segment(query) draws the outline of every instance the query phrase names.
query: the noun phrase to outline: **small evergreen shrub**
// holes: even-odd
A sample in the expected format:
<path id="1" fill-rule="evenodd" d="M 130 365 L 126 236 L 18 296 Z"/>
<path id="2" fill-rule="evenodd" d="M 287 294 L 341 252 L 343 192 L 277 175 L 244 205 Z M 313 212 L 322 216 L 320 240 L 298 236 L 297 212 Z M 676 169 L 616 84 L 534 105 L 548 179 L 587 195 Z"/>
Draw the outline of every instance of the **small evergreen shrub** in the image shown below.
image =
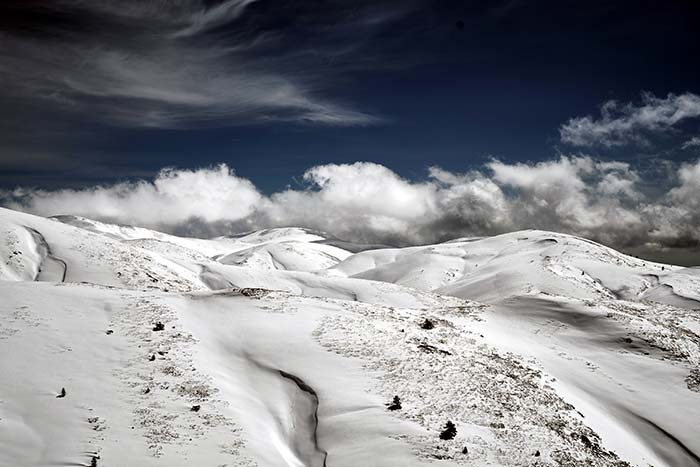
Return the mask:
<path id="1" fill-rule="evenodd" d="M 392 411 L 399 410 L 402 408 L 399 396 L 394 396 L 392 403 L 388 405 L 388 410 Z"/>
<path id="2" fill-rule="evenodd" d="M 443 431 L 439 434 L 440 439 L 445 440 L 449 440 L 453 439 L 456 435 L 457 432 L 456 427 L 451 421 L 447 421 L 447 422 Z"/>

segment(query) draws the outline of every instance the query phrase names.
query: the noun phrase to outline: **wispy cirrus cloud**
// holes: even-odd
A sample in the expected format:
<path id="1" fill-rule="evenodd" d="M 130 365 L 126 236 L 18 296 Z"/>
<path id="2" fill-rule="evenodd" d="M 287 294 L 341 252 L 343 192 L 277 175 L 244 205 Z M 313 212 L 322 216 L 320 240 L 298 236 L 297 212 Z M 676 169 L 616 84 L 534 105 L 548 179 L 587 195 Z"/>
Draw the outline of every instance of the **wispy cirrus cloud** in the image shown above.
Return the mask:
<path id="1" fill-rule="evenodd" d="M 80 0 L 54 0 L 46 2 L 8 2 L 0 7 L 0 33 L 4 44 L 0 52 L 0 79 L 9 85 L 0 90 L 0 97 L 23 103 L 25 107 L 118 126 L 172 128 L 239 125 L 273 121 L 286 121 L 336 126 L 372 125 L 383 121 L 379 116 L 336 101 L 327 94 L 336 73 L 326 68 L 310 66 L 293 59 L 302 51 L 286 37 L 287 31 L 263 26 L 265 11 L 251 13 L 252 19 L 245 17 L 254 0 L 229 0 L 210 2 L 202 0 L 95 2 Z M 377 26 L 367 22 L 363 30 L 348 34 L 342 46 L 347 47 Z M 371 4 L 355 6 L 357 16 L 372 15 Z"/>
<path id="2" fill-rule="evenodd" d="M 242 15 L 247 5 L 248 5 L 258 0 L 225 0 L 219 4 L 199 10 L 194 14 L 189 17 L 188 26 L 176 32 L 174 36 L 179 37 L 190 36 L 221 25 L 233 20 Z"/>
<path id="3" fill-rule="evenodd" d="M 183 49 L 160 51 L 157 61 L 127 54 L 101 51 L 91 60 L 94 65 L 92 73 L 87 75 L 77 74 L 64 78 L 65 89 L 71 94 L 80 96 L 81 104 L 97 109 L 104 109 L 111 123 L 127 126 L 170 128 L 248 124 L 271 121 L 292 121 L 341 126 L 379 123 L 380 118 L 308 94 L 303 84 L 279 74 L 262 71 L 240 71 L 228 74 L 226 68 L 215 65 L 218 51 L 203 51 L 190 58 L 188 67 L 183 68 L 179 55 Z"/>
<path id="4" fill-rule="evenodd" d="M 678 124 L 689 119 L 700 117 L 700 96 L 692 93 L 686 93 L 677 95 L 670 93 L 664 98 L 660 98 L 648 93 L 643 93 L 641 103 L 637 105 L 633 103 L 622 104 L 616 101 L 608 101 L 602 105 L 600 118 L 589 116 L 572 118 L 560 127 L 559 131 L 562 142 L 576 146 L 587 146 L 617 147 L 629 144 L 646 144 L 650 135 L 671 131 Z"/>
<path id="5" fill-rule="evenodd" d="M 700 137 L 695 136 L 684 142 L 681 147 L 682 149 L 699 148 L 700 148 Z"/>

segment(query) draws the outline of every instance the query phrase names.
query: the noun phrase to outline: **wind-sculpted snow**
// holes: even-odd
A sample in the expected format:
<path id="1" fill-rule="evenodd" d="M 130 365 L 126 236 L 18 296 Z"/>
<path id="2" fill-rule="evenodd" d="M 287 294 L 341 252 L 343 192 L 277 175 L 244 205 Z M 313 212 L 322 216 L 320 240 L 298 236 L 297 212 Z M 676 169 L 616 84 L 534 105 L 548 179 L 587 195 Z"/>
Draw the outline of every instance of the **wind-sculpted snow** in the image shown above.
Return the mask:
<path id="1" fill-rule="evenodd" d="M 584 299 L 593 298 L 620 298 L 636 300 L 645 298 L 643 293 L 658 284 L 671 284 L 687 298 L 692 298 L 700 288 L 700 275 L 681 271 L 693 270 L 655 263 L 628 256 L 591 241 L 563 234 L 533 230 L 518 232 L 480 239 L 458 240 L 442 244 L 400 249 L 388 249 L 360 252 L 328 270 L 331 274 L 389 282 L 435 292 L 488 302 L 497 302 L 513 296 L 536 293 L 544 293 Z"/>
<path id="2" fill-rule="evenodd" d="M 40 274 L 42 262 L 46 259 L 47 251 L 33 230 L 17 224 L 5 223 L 2 227 L 1 233 L 3 241 L 0 247 L 0 279 L 21 281 L 37 279 Z"/>
<path id="3" fill-rule="evenodd" d="M 642 296 L 647 299 L 664 303 L 667 303 L 686 308 L 700 310 L 700 268 L 688 268 L 676 269 L 673 273 L 667 274 L 657 279 L 658 283 L 644 292 Z"/>
<path id="4" fill-rule="evenodd" d="M 239 241 L 250 244 L 262 244 L 288 241 L 301 242 L 312 242 L 322 240 L 325 238 L 322 233 L 302 228 L 293 228 L 285 228 L 267 229 L 245 233 L 229 238 L 234 238 Z"/>
<path id="5" fill-rule="evenodd" d="M 700 336 L 685 327 L 684 320 L 693 316 L 689 311 L 668 306 L 612 300 L 583 301 L 542 295 L 514 298 L 500 304 L 477 328 L 492 345 L 534 358 L 556 381 L 555 387 L 585 415 L 590 427 L 597 431 L 620 456 L 638 465 L 696 465 L 694 457 L 700 450 L 697 436 L 700 407 L 693 377 L 700 363 Z M 666 434 L 651 428 L 650 423 L 663 428 Z"/>
<path id="6" fill-rule="evenodd" d="M 425 247 L 368 249 L 300 228 L 273 229 L 211 240 L 183 238 L 149 230 L 76 218 L 46 219 L 0 208 L 0 466 L 74 465 L 339 467 L 484 466 L 700 466 L 700 274 L 697 269 L 659 264 L 627 256 L 586 239 L 551 232 L 526 231 L 486 238 L 467 238 Z M 448 421 L 457 429 L 454 437 L 440 437 Z"/>
<path id="7" fill-rule="evenodd" d="M 271 270 L 275 269 L 295 271 L 310 271 L 326 269 L 337 264 L 348 257 L 352 253 L 333 246 L 315 243 L 290 241 L 282 241 L 263 244 L 240 250 L 218 258 L 219 262 L 225 264 L 250 267 L 260 270 Z"/>
<path id="8" fill-rule="evenodd" d="M 583 416 L 558 396 L 541 373 L 512 354 L 499 352 L 486 344 L 483 337 L 468 330 L 480 311 L 478 307 L 452 307 L 434 310 L 429 317 L 437 324 L 430 330 L 423 329 L 417 316 L 401 310 L 371 308 L 361 305 L 345 304 L 352 312 L 325 318 L 317 332 L 318 339 L 325 346 L 341 354 L 363 359 L 367 368 L 382 372 L 376 388 L 388 399 L 397 394 L 402 402 L 401 416 L 420 424 L 429 432 L 409 440 L 420 458 L 450 460 L 468 465 L 537 465 L 540 461 L 558 465 L 627 465 L 603 447 L 598 436 L 585 426 Z M 434 438 L 448 419 L 456 422 L 458 436 L 452 440 L 436 444 Z"/>

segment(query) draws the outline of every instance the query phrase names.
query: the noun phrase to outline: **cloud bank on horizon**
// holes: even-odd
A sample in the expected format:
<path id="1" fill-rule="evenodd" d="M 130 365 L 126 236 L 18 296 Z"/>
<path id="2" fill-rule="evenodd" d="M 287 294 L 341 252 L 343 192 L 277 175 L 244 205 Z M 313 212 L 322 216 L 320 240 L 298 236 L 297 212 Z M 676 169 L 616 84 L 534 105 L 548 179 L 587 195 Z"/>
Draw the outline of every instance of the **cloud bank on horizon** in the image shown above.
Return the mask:
<path id="1" fill-rule="evenodd" d="M 480 170 L 459 174 L 431 166 L 425 180 L 408 181 L 383 165 L 367 162 L 319 165 L 307 170 L 304 175 L 306 186 L 265 195 L 249 180 L 239 177 L 227 165 L 191 170 L 164 169 L 152 180 L 140 180 L 112 185 L 50 191 L 20 189 L 2 193 L 3 204 L 12 208 L 42 215 L 70 214 L 192 235 L 223 235 L 255 229 L 283 226 L 300 226 L 325 231 L 339 238 L 359 242 L 396 244 L 400 245 L 437 242 L 459 237 L 489 235 L 530 228 L 560 231 L 594 239 L 613 246 L 686 247 L 700 245 L 700 161 L 682 164 L 677 170 L 663 171 L 668 190 L 655 195 L 646 194 L 644 188 L 650 181 L 625 162 L 595 160 L 587 156 L 562 156 L 556 159 L 534 163 L 509 163 L 493 160 Z"/>
<path id="2" fill-rule="evenodd" d="M 240 177 L 227 164 L 197 169 L 163 168 L 153 180 L 146 179 L 74 189 L 45 190 L 21 188 L 0 193 L 0 203 L 12 208 L 47 216 L 68 214 L 147 227 L 180 234 L 200 236 L 222 235 L 269 227 L 298 226 L 325 231 L 341 239 L 358 242 L 402 245 L 438 242 L 460 237 L 490 235 L 530 228 L 558 231 L 587 237 L 618 248 L 637 247 L 656 249 L 700 246 L 700 157 L 698 138 L 676 128 L 682 122 L 700 116 L 700 96 L 690 93 L 660 98 L 644 93 L 641 104 L 608 102 L 602 106 L 600 120 L 590 116 L 571 119 L 560 127 L 561 142 L 575 146 L 651 144 L 658 137 L 671 133 L 677 147 L 692 157 L 680 165 L 660 158 L 652 160 L 654 167 L 643 171 L 627 162 L 574 154 L 537 162 L 507 162 L 493 158 L 481 167 L 460 174 L 432 166 L 423 180 L 407 180 L 383 165 L 370 162 L 317 165 L 305 171 L 301 188 L 290 188 L 267 195 L 250 180 Z"/>

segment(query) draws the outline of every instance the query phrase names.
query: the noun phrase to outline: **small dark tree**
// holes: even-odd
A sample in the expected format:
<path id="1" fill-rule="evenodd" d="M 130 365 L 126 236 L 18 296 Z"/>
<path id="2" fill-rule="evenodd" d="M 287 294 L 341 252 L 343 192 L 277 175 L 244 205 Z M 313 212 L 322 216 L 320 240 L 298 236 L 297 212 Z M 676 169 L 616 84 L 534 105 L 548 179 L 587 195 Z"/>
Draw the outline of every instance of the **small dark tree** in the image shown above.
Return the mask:
<path id="1" fill-rule="evenodd" d="M 153 331 L 163 331 L 164 329 L 165 328 L 163 323 L 162 322 L 158 322 L 154 324 Z"/>
<path id="2" fill-rule="evenodd" d="M 62 388 L 60 394 L 55 397 L 59 398 L 63 398 L 66 397 L 66 392 L 65 388 Z"/>
<path id="3" fill-rule="evenodd" d="M 447 421 L 447 422 L 443 431 L 439 434 L 440 439 L 444 440 L 448 440 L 453 439 L 456 435 L 457 431 L 455 426 L 451 421 Z"/>
<path id="4" fill-rule="evenodd" d="M 422 324 L 421 323 L 421 328 L 424 329 L 429 330 L 434 328 L 434 325 L 432 321 L 426 318 Z"/>
<path id="5" fill-rule="evenodd" d="M 92 456 L 91 459 L 90 467 L 97 467 L 97 460 L 100 458 L 97 456 Z"/>
<path id="6" fill-rule="evenodd" d="M 201 408 L 201 405 L 193 405 L 190 410 L 190 411 L 194 412 L 198 412 Z"/>
<path id="7" fill-rule="evenodd" d="M 392 403 L 388 406 L 388 410 L 392 411 L 399 410 L 402 408 L 399 396 L 394 396 Z"/>

